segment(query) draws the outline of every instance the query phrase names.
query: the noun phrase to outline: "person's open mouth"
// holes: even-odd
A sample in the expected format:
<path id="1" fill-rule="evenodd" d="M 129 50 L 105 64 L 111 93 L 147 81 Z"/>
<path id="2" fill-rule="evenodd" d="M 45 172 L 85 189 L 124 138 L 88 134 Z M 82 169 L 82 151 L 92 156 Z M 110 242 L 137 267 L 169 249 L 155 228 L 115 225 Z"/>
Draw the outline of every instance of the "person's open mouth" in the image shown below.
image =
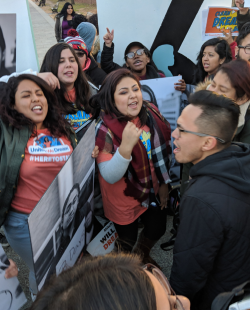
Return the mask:
<path id="1" fill-rule="evenodd" d="M 39 105 L 34 106 L 31 110 L 34 112 L 34 113 L 39 115 L 43 113 L 42 107 Z"/>
<path id="2" fill-rule="evenodd" d="M 138 105 L 138 102 L 133 102 L 128 105 L 131 109 L 136 109 Z"/>
<path id="3" fill-rule="evenodd" d="M 136 60 L 133 64 L 136 66 L 138 66 L 142 64 L 142 61 L 138 60 Z"/>

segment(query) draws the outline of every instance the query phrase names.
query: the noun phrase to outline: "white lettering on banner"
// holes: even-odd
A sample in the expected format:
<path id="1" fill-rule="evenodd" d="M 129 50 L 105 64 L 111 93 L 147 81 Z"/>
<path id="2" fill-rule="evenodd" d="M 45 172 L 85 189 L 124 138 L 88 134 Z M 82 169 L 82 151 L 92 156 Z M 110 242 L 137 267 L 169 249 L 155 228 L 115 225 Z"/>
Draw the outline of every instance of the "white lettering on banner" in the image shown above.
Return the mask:
<path id="1" fill-rule="evenodd" d="M 45 156 L 30 156 L 30 161 L 41 162 L 52 162 L 67 161 L 69 157 L 69 155 L 65 155 L 63 156 L 49 156 L 51 157 Z"/>
<path id="2" fill-rule="evenodd" d="M 43 148 L 39 146 L 29 146 L 28 150 L 30 154 L 54 154 L 70 152 L 70 147 L 67 145 L 57 145 L 59 146 L 54 146 L 46 148 Z"/>

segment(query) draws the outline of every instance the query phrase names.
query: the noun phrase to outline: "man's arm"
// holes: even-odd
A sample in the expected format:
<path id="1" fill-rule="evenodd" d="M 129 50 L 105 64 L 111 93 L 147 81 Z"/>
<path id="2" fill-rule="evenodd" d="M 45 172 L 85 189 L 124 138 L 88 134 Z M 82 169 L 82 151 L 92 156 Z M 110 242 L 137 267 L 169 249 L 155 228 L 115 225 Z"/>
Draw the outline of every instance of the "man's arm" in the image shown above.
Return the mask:
<path id="1" fill-rule="evenodd" d="M 248 7 L 241 7 L 241 6 L 244 2 L 244 0 L 236 0 L 235 3 L 238 9 L 239 9 L 237 13 L 237 20 L 238 30 L 240 31 L 242 27 L 245 23 L 250 22 L 250 12 Z"/>
<path id="2" fill-rule="evenodd" d="M 176 294 L 180 294 L 185 296 L 192 300 L 196 293 L 200 291 L 205 286 L 208 275 L 211 271 L 213 269 L 214 261 L 223 241 L 223 225 L 217 213 L 211 207 L 203 201 L 194 197 L 184 196 L 180 206 L 180 225 L 178 229 L 176 241 L 175 242 L 173 264 L 171 272 L 170 282 Z"/>
<path id="3" fill-rule="evenodd" d="M 118 65 L 119 64 L 113 62 L 114 47 L 114 43 L 112 43 L 111 47 L 106 46 L 106 45 L 104 42 L 103 49 L 103 50 L 101 54 L 101 68 L 108 74 L 113 71 L 118 69 L 122 67 Z"/>

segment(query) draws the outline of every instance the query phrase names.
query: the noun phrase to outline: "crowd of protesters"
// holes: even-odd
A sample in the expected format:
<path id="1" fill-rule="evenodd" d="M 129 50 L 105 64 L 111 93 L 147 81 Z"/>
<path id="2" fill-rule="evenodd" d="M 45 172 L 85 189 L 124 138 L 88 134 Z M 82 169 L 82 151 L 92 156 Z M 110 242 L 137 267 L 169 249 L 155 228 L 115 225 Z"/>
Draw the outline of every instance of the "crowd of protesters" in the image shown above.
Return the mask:
<path id="1" fill-rule="evenodd" d="M 29 288 L 34 302 L 31 309 L 144 309 L 152 310 L 177 309 L 211 309 L 213 301 L 220 293 L 232 291 L 236 287 L 250 280 L 250 16 L 250 9 L 240 7 L 244 0 L 236 0 L 239 35 L 235 42 L 230 33 L 223 38 L 214 38 L 207 41 L 194 53 L 198 55 L 194 72 L 189 72 L 196 88 L 178 119 L 176 128 L 172 128 L 173 151 L 171 147 L 171 127 L 154 104 L 143 100 L 140 80 L 164 78 L 164 73 L 155 65 L 148 48 L 140 42 L 131 42 L 124 51 L 124 63 L 122 67 L 113 61 L 115 32 L 107 28 L 101 53 L 97 14 L 88 19 L 82 15 L 76 14 L 71 3 L 67 2 L 56 16 L 55 33 L 58 43 L 51 47 L 45 55 L 39 73 L 28 69 L 24 72 L 3 76 L 0 81 L 0 221 L 9 244 L 29 268 Z M 52 273 L 41 291 L 37 291 L 27 218 L 52 182 L 66 161 L 54 162 L 30 162 L 29 145 L 40 134 L 62 139 L 70 156 L 79 141 L 75 131 L 89 120 L 95 121 L 96 131 L 96 145 L 91 156 L 96 159 L 104 217 L 114 223 L 118 236 L 116 243 L 119 253 L 95 258 L 89 257 L 58 276 Z M 167 209 L 171 186 L 170 169 L 172 153 L 182 169 L 181 182 L 180 218 L 173 254 L 173 264 L 169 281 L 165 277 L 158 262 L 150 256 L 151 249 L 166 231 Z M 6 271 L 6 278 L 16 276 L 18 272 L 13 261 Z M 181 79 L 175 86 L 176 90 L 187 92 L 185 80 Z M 139 220 L 143 228 L 138 237 Z M 0 63 L 0 69 L 4 68 L 4 63 Z"/>

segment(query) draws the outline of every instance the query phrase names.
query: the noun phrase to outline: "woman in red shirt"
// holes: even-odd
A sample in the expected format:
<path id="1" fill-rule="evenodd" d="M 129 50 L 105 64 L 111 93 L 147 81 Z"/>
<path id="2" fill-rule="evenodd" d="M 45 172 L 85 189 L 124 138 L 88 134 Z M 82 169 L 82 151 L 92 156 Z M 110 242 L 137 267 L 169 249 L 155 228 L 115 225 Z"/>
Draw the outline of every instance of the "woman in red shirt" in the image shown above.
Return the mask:
<path id="1" fill-rule="evenodd" d="M 27 220 L 29 215 L 61 169 L 75 147 L 75 135 L 66 119 L 63 118 L 60 106 L 54 92 L 45 81 L 34 75 L 19 75 L 21 76 L 11 78 L 5 86 L 1 95 L 0 114 L 0 147 L 1 151 L 0 166 L 0 174 L 3 178 L 0 185 L 0 203 L 1 209 L 5 208 L 7 216 L 4 223 L 5 234 L 9 243 L 14 250 L 24 261 L 27 265 L 30 271 L 29 279 L 31 292 L 36 294 L 37 290 L 35 278 L 30 239 Z M 57 139 L 58 144 L 64 144 L 59 161 L 53 160 L 54 152 L 46 152 L 46 148 L 41 155 L 42 143 L 50 137 L 51 141 Z M 5 218 L 0 218 L 2 223 Z M 41 140 L 41 144 L 36 142 Z"/>
<path id="2" fill-rule="evenodd" d="M 141 87 L 138 78 L 130 71 L 126 69 L 120 69 L 110 73 L 106 78 L 98 94 L 91 98 L 90 103 L 98 114 L 100 110 L 100 116 L 97 120 L 96 129 L 96 144 L 100 150 L 97 161 L 100 172 L 99 176 L 105 216 L 114 223 L 119 236 L 121 246 L 123 250 L 131 252 L 137 240 L 138 226 L 138 220 L 140 216 L 144 224 L 144 229 L 139 238 L 137 249 L 143 252 L 145 263 L 150 261 L 149 251 L 158 239 L 166 232 L 166 210 L 168 194 L 168 183 L 171 182 L 168 173 L 169 156 L 171 155 L 170 136 L 171 131 L 169 123 L 165 120 L 156 107 L 142 99 Z"/>

